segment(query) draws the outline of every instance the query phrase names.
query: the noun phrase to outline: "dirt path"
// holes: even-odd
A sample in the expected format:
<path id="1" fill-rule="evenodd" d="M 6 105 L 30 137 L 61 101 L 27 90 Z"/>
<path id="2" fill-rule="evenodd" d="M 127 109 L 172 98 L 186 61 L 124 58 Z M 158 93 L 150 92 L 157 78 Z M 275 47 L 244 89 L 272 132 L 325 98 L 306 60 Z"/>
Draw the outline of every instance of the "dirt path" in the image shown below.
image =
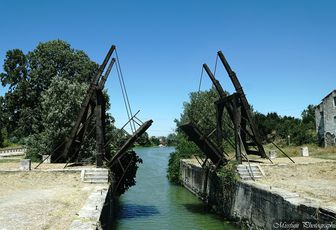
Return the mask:
<path id="1" fill-rule="evenodd" d="M 0 173 L 0 229 L 67 229 L 75 217 L 76 219 L 76 213 L 81 209 L 90 193 L 94 188 L 94 185 L 86 184 L 80 182 L 80 176 L 79 172 L 74 173 L 48 172 L 17 172 L 15 173 Z"/>
<path id="2" fill-rule="evenodd" d="M 317 200 L 322 205 L 326 207 L 336 207 L 336 161 L 332 161 L 328 162 L 321 162 L 306 164 L 296 164 L 265 166 L 261 166 L 267 176 L 257 182 L 260 183 L 288 190 L 288 191 L 297 193 L 302 197 Z"/>

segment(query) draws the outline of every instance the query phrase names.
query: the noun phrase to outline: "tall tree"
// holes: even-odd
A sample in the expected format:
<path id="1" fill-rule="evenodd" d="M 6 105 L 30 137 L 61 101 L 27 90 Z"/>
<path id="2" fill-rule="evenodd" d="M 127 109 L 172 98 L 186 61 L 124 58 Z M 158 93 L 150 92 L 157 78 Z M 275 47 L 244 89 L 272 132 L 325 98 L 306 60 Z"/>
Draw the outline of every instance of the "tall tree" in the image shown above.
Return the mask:
<path id="1" fill-rule="evenodd" d="M 183 107 L 183 111 L 179 120 L 176 119 L 175 121 L 178 127 L 182 123 L 191 122 L 196 123 L 199 128 L 203 131 L 205 135 L 208 135 L 217 127 L 216 122 L 216 111 L 214 103 L 219 99 L 217 91 L 213 88 L 206 91 L 194 92 L 190 93 L 189 100 L 188 102 L 184 102 Z M 176 143 L 176 151 L 172 153 L 169 160 L 167 176 L 170 181 L 175 182 L 179 182 L 179 163 L 181 158 L 189 158 L 193 155 L 201 155 L 203 154 L 197 146 L 192 142 L 188 141 L 187 137 L 177 128 Z M 227 125 L 230 121 L 225 118 L 223 124 L 225 124 L 223 128 L 224 132 L 228 137 L 232 137 L 232 132 Z M 210 138 L 216 142 L 216 137 L 215 132 Z M 228 116 L 226 113 L 224 117 Z M 222 144 L 226 143 L 219 143 Z"/>
<path id="2" fill-rule="evenodd" d="M 302 123 L 308 126 L 308 128 L 313 129 L 315 129 L 315 106 L 313 105 L 308 105 L 306 109 L 301 113 Z"/>
<path id="3" fill-rule="evenodd" d="M 33 159 L 39 159 L 42 154 L 49 154 L 61 144 L 66 136 L 70 133 L 73 124 L 79 112 L 82 101 L 88 88 L 88 84 L 70 80 L 65 78 L 59 79 L 54 78 L 51 83 L 48 89 L 43 92 L 41 96 L 41 110 L 39 111 L 41 116 L 40 127 L 42 127 L 42 131 L 31 135 L 28 139 L 28 150 L 27 155 Z M 86 151 L 93 148 L 91 145 L 85 148 Z"/>
<path id="4" fill-rule="evenodd" d="M 8 50 L 4 64 L 4 72 L 0 74 L 0 79 L 3 86 L 9 86 L 9 90 L 5 95 L 1 110 L 4 111 L 6 119 L 5 124 L 7 130 L 11 138 L 21 139 L 35 133 L 41 132 L 44 128 L 41 124 L 41 104 L 42 100 L 41 96 L 44 91 L 48 89 L 53 79 L 67 79 L 73 81 L 84 82 L 89 83 L 91 78 L 97 70 L 98 65 L 90 60 L 88 56 L 82 51 L 75 50 L 66 42 L 60 40 L 56 40 L 43 43 L 41 43 L 32 51 L 25 55 L 20 49 Z"/>

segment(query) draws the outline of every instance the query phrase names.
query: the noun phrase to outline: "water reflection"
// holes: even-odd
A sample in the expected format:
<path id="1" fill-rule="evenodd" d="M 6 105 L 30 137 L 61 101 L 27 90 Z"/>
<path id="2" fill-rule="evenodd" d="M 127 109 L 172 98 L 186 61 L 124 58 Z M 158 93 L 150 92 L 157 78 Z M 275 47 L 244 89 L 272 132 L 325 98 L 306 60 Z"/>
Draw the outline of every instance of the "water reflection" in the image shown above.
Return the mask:
<path id="1" fill-rule="evenodd" d="M 201 203 L 194 204 L 196 203 L 189 203 L 187 204 L 182 204 L 188 211 L 196 214 L 204 214 L 209 212 L 208 207 Z"/>

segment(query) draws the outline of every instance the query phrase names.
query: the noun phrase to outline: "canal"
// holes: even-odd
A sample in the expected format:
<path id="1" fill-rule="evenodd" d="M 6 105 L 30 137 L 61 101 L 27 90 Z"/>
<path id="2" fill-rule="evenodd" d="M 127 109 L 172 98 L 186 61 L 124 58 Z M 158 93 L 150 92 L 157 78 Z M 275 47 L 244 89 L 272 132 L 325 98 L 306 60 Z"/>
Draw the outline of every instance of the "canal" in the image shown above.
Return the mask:
<path id="1" fill-rule="evenodd" d="M 137 177 L 137 184 L 128 190 L 125 194 L 120 197 L 120 202 L 114 227 L 114 229 L 122 230 L 129 229 L 145 230 L 172 229 L 185 229 L 210 230 L 215 229 L 232 230 L 237 228 L 222 220 L 223 219 L 213 214 L 207 212 L 202 202 L 188 191 L 182 187 L 173 185 L 167 180 L 166 175 L 167 166 L 170 153 L 175 149 L 171 147 L 158 148 L 160 147 L 152 147 L 150 148 L 136 148 L 135 150 L 142 159 L 144 163 L 139 166 Z"/>

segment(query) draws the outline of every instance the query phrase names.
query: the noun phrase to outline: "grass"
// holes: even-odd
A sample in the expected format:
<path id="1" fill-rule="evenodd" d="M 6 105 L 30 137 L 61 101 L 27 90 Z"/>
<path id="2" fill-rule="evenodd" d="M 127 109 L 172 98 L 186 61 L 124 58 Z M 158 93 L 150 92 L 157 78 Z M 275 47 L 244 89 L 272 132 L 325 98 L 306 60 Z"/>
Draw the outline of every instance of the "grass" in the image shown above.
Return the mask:
<path id="1" fill-rule="evenodd" d="M 22 146 L 18 144 L 12 143 L 6 143 L 3 145 L 7 147 L 4 147 L 0 148 L 0 150 L 4 150 L 14 148 L 21 148 Z"/>
<path id="2" fill-rule="evenodd" d="M 3 158 L 2 160 L 0 157 L 0 163 L 15 163 L 20 162 L 21 159 L 7 159 Z"/>
<path id="3" fill-rule="evenodd" d="M 300 156 L 301 156 L 301 150 L 300 148 L 304 146 L 308 147 L 309 151 L 309 155 L 313 157 L 325 159 L 331 159 L 336 160 L 336 147 L 328 147 L 324 148 L 313 144 L 307 144 L 309 145 L 297 146 L 281 146 L 281 148 L 285 153 L 291 157 Z M 270 144 L 264 146 L 266 152 L 269 152 L 270 150 L 274 150 L 278 153 L 278 157 L 285 157 L 274 145 Z"/>

